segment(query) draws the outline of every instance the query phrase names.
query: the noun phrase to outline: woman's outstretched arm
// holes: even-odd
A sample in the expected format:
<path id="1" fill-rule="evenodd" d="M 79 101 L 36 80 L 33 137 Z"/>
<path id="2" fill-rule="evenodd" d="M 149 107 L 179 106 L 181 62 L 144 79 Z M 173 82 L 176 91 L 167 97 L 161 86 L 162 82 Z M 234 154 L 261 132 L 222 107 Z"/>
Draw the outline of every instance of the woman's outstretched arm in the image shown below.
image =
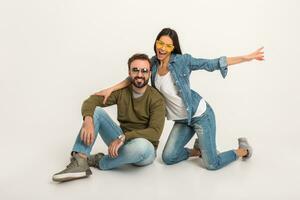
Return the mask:
<path id="1" fill-rule="evenodd" d="M 262 47 L 253 52 L 249 54 L 242 56 L 231 57 L 227 57 L 227 64 L 230 65 L 238 64 L 244 62 L 250 61 L 255 59 L 256 60 L 264 60 L 264 52 L 262 51 L 264 47 Z"/>

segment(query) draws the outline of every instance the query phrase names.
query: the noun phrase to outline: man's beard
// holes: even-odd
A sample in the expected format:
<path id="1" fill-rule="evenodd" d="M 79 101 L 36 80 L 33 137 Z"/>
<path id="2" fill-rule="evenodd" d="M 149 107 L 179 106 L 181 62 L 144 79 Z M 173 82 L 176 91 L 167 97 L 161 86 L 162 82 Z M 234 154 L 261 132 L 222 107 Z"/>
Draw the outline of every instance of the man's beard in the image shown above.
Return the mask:
<path id="1" fill-rule="evenodd" d="M 145 80 L 145 77 L 134 77 L 132 80 L 132 84 L 136 87 L 138 88 L 142 88 L 148 84 L 149 80 L 150 79 Z"/>

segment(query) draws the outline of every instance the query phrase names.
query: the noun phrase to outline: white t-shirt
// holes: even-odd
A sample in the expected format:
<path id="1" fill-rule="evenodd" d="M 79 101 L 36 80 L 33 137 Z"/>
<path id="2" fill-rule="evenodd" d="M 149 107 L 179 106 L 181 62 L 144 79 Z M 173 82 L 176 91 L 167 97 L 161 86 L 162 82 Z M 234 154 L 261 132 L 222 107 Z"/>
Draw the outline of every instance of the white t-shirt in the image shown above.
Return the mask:
<path id="1" fill-rule="evenodd" d="M 163 94 L 166 103 L 167 117 L 168 120 L 176 120 L 187 119 L 187 113 L 186 108 L 183 102 L 183 99 L 180 97 L 174 81 L 171 76 L 170 72 L 168 72 L 168 73 L 162 76 L 160 76 L 157 72 L 155 79 L 155 85 L 158 90 Z M 205 112 L 206 108 L 206 103 L 204 99 L 202 98 L 199 103 L 198 109 L 197 110 L 193 117 L 195 117 L 199 116 Z"/>

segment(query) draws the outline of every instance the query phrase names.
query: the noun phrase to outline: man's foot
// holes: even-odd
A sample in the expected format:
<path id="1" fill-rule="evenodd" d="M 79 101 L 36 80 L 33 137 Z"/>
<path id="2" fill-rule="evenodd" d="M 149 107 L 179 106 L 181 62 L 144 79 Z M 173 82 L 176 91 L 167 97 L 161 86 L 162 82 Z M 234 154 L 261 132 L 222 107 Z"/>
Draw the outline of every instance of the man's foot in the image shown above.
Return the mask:
<path id="1" fill-rule="evenodd" d="M 81 157 L 77 154 L 75 154 L 71 159 L 71 161 L 69 165 L 62 171 L 53 175 L 52 179 L 57 182 L 61 182 L 73 180 L 90 176 L 92 173 L 88 165 L 88 164 L 87 160 Z"/>
<path id="2" fill-rule="evenodd" d="M 94 167 L 100 169 L 99 164 L 99 162 L 104 155 L 103 153 L 96 153 L 98 154 L 90 155 L 87 160 L 88 161 L 88 165 L 91 167 Z"/>
<path id="3" fill-rule="evenodd" d="M 238 138 L 238 140 L 239 148 L 247 150 L 247 154 L 241 158 L 244 160 L 247 160 L 248 159 L 252 156 L 253 150 L 251 146 L 249 144 L 246 138 Z"/>

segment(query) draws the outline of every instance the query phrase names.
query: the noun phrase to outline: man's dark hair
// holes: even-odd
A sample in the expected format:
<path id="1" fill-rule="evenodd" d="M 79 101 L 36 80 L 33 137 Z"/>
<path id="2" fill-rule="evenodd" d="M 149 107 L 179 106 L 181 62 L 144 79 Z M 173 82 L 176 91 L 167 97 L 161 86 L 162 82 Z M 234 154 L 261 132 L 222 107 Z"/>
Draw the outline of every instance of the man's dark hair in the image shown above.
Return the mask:
<path id="1" fill-rule="evenodd" d="M 128 68 L 130 71 L 130 67 L 131 63 L 135 60 L 144 60 L 148 61 L 148 62 L 150 66 L 150 70 L 151 68 L 151 61 L 148 56 L 149 55 L 143 54 L 137 53 L 139 54 L 135 54 L 128 59 Z"/>

